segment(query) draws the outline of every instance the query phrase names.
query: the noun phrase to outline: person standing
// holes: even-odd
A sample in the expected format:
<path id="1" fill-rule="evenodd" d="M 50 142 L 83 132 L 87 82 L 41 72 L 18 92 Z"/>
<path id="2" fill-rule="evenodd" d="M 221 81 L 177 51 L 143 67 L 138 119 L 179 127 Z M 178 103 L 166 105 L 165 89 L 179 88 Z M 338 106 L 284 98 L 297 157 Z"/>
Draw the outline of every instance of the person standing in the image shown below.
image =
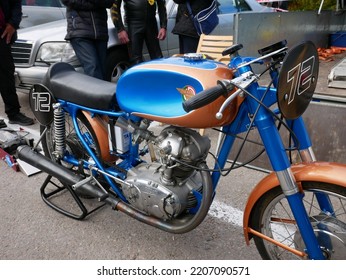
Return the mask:
<path id="1" fill-rule="evenodd" d="M 171 32 L 179 36 L 179 50 L 180 54 L 191 53 L 196 52 L 198 45 L 200 36 L 198 34 L 196 30 L 188 10 L 186 2 L 189 2 L 191 7 L 192 13 L 194 15 L 210 6 L 213 0 L 206 0 L 202 1 L 198 0 L 174 0 L 175 3 L 178 4 L 178 9 L 176 17 L 176 22 L 174 27 Z"/>
<path id="2" fill-rule="evenodd" d="M 0 91 L 5 107 L 5 111 L 11 124 L 18 124 L 24 126 L 32 125 L 35 121 L 33 119 L 26 116 L 19 111 L 21 107 L 18 98 L 15 85 L 15 76 L 14 78 L 15 67 L 11 50 L 11 45 L 17 38 L 17 30 L 21 21 L 22 13 L 22 9 L 21 0 L 0 0 L 0 56 L 1 60 L 0 65 Z"/>
<path id="3" fill-rule="evenodd" d="M 145 41 L 151 59 L 161 58 L 163 57 L 159 42 L 159 40 L 163 40 L 166 38 L 167 20 L 167 13 L 165 0 L 124 0 L 125 22 L 127 26 L 127 32 L 125 28 L 121 13 L 121 6 L 122 0 L 115 0 L 115 1 L 111 9 L 111 16 L 114 24 L 117 29 L 119 41 L 123 44 L 129 44 L 130 52 L 130 60 L 131 64 L 137 64 L 144 61 L 143 54 L 143 46 Z M 156 11 L 158 11 L 160 24 L 160 28 L 159 30 L 156 18 Z"/>
<path id="4" fill-rule="evenodd" d="M 115 0 L 62 0 L 63 4 L 67 7 L 66 13 L 67 21 L 67 33 L 64 39 L 69 40 L 86 74 L 104 80 L 106 79 L 105 70 L 106 66 L 107 44 L 109 39 L 107 22 L 108 16 L 107 8 L 111 8 L 111 7 Z"/>

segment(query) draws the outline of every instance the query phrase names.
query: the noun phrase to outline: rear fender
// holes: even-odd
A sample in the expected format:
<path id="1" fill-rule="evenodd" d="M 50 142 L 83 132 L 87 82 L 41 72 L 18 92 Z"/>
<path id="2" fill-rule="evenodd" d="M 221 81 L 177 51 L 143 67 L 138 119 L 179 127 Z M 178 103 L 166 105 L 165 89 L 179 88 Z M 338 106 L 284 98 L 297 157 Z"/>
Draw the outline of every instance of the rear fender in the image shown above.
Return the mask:
<path id="1" fill-rule="evenodd" d="M 299 187 L 302 182 L 322 182 L 342 186 L 346 188 L 346 164 L 323 162 L 314 162 L 312 163 L 303 163 L 292 166 L 292 171 Z M 251 233 L 250 235 L 249 230 L 252 226 L 250 223 L 251 219 L 250 219 L 253 212 L 253 208 L 257 201 L 267 192 L 276 187 L 280 185 L 277 177 L 275 173 L 273 172 L 261 180 L 253 190 L 250 195 L 247 202 L 244 212 L 243 224 L 244 234 L 246 241 L 248 245 L 251 238 Z"/>
<path id="2" fill-rule="evenodd" d="M 103 161 L 112 162 L 116 160 L 117 158 L 113 155 L 110 152 L 109 146 L 108 135 L 107 120 L 102 119 L 100 116 L 94 116 L 92 117 L 90 113 L 85 111 L 81 111 L 86 118 L 92 127 L 96 135 L 96 136 L 99 146 L 101 154 L 101 157 Z"/>

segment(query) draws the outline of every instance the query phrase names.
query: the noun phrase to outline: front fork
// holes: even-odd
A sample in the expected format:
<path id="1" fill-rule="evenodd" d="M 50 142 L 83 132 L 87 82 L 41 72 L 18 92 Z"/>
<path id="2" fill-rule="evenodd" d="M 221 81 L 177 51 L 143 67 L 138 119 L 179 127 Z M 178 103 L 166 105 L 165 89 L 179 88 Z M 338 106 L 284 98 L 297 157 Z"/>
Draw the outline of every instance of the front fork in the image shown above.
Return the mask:
<path id="1" fill-rule="evenodd" d="M 297 147 L 299 144 L 299 154 L 302 162 L 315 162 L 316 158 L 312 148 L 312 144 L 309 135 L 302 117 L 300 117 L 295 120 L 287 120 L 287 124 L 293 131 L 300 143 L 293 142 Z M 321 209 L 330 213 L 335 213 L 327 195 L 316 193 L 315 195 Z"/>
<path id="2" fill-rule="evenodd" d="M 291 169 L 289 160 L 279 132 L 276 127 L 272 117 L 264 112 L 259 112 L 258 117 L 255 122 L 269 157 L 272 166 L 279 180 L 281 188 L 287 199 L 306 247 L 310 259 L 325 259 L 316 237 L 308 214 L 304 206 L 303 201 L 304 193 L 298 186 Z M 295 135 L 294 144 L 299 147 L 299 151 L 302 161 L 307 162 L 315 161 L 316 159 L 311 147 L 311 142 L 307 131 L 301 116 L 297 119 L 287 121 L 287 124 L 292 130 Z M 321 197 L 319 201 L 320 203 L 328 201 Z M 266 109 L 260 108 L 259 111 Z"/>

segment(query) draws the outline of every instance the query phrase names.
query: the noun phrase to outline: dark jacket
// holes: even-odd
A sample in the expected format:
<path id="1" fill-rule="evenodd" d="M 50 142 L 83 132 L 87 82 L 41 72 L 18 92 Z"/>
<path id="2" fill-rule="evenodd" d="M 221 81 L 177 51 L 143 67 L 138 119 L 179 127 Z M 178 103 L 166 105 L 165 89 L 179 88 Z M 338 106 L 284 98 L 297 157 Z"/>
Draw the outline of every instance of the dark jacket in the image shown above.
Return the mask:
<path id="1" fill-rule="evenodd" d="M 98 40 L 108 40 L 108 32 L 107 17 L 108 19 L 107 8 L 111 7 L 114 1 L 115 0 L 62 0 L 63 4 L 67 7 L 66 15 L 67 19 L 67 34 L 65 38 L 67 40 L 73 38 L 86 38 Z"/>
<path id="2" fill-rule="evenodd" d="M 9 23 L 17 30 L 21 21 L 22 15 L 22 9 L 21 0 L 0 0 L 0 5 L 4 14 L 6 23 Z M 16 31 L 13 35 L 11 43 L 13 43 L 17 38 L 17 33 Z M 3 33 L 1 29 L 0 34 Z"/>
<path id="3" fill-rule="evenodd" d="M 175 3 L 179 4 L 177 13 L 176 18 L 176 22 L 174 27 L 172 31 L 173 34 L 183 35 L 191 37 L 199 37 L 193 23 L 186 5 L 187 0 L 174 0 Z M 195 15 L 202 10 L 210 6 L 212 2 L 212 0 L 189 0 L 193 15 Z"/>
<path id="4" fill-rule="evenodd" d="M 124 0 L 124 4 L 125 16 L 124 18 L 127 25 L 130 23 L 141 25 L 141 26 L 146 25 L 147 22 L 156 21 L 156 10 L 158 10 L 159 17 L 160 21 L 160 27 L 167 29 L 167 13 L 166 9 L 165 0 Z M 112 19 L 115 26 L 119 32 L 125 29 L 120 10 L 121 6 L 122 0 L 115 0 L 111 10 Z"/>

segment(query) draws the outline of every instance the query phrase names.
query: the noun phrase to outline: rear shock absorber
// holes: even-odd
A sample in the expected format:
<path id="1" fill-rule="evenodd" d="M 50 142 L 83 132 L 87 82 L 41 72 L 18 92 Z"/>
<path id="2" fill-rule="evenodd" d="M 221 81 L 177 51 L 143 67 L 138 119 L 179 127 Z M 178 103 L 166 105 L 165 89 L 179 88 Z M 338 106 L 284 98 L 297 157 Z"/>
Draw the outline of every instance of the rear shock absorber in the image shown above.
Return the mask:
<path id="1" fill-rule="evenodd" d="M 54 134 L 55 150 L 53 153 L 57 160 L 59 160 L 63 158 L 66 149 L 65 134 L 65 113 L 61 107 L 61 103 L 56 103 L 53 105 L 54 113 Z"/>

